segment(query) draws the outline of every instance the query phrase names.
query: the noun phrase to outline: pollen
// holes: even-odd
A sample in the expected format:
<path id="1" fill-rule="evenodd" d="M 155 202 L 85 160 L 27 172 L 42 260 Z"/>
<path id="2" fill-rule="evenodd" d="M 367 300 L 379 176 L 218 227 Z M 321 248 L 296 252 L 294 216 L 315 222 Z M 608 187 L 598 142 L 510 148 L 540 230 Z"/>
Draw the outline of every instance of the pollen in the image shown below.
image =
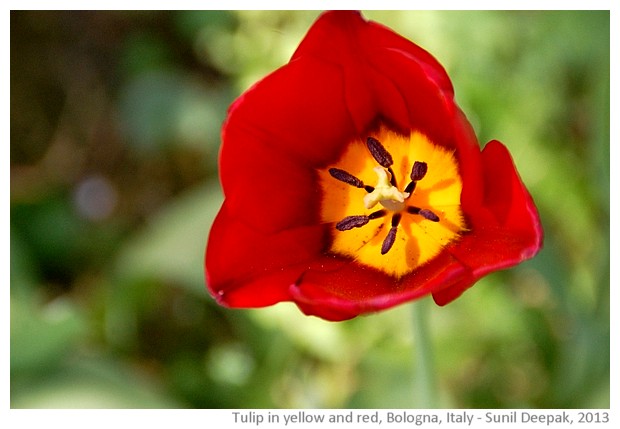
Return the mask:
<path id="1" fill-rule="evenodd" d="M 408 135 L 399 134 L 386 129 L 382 129 L 363 140 L 358 139 L 351 141 L 338 161 L 327 169 L 319 171 L 319 180 L 322 192 L 321 217 L 322 222 L 334 225 L 328 252 L 343 257 L 355 260 L 359 263 L 382 271 L 397 278 L 407 274 L 436 257 L 444 247 L 457 240 L 467 228 L 460 207 L 462 184 L 457 161 L 452 151 L 435 144 L 419 132 L 413 131 Z"/>

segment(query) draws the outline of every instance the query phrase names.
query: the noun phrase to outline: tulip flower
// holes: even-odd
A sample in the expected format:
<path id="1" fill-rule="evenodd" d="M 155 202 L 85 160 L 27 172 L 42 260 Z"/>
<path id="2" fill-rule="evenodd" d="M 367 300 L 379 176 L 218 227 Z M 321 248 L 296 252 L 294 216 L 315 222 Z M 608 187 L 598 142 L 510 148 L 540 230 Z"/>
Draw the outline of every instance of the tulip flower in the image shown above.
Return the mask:
<path id="1" fill-rule="evenodd" d="M 223 127 L 220 160 L 220 177 L 225 199 L 212 227 L 206 251 L 206 274 L 208 289 L 220 304 L 230 307 L 263 307 L 287 300 L 295 303 L 304 313 L 333 321 L 344 320 L 430 295 L 439 306 L 451 302 L 483 276 L 497 270 L 508 268 L 534 256 L 542 246 L 542 228 L 535 204 L 519 176 L 506 146 L 495 140 L 481 148 L 469 122 L 454 100 L 454 90 L 446 71 L 431 54 L 382 25 L 364 20 L 359 12 L 339 11 L 323 13 L 310 29 L 289 62 L 257 83 L 233 102 Z"/>

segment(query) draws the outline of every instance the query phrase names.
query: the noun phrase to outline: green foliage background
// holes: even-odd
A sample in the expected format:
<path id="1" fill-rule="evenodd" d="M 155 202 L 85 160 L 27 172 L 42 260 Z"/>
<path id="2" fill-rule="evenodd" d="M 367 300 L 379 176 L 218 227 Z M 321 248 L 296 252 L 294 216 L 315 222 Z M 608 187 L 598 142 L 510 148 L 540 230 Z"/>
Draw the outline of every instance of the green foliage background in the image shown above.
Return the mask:
<path id="1" fill-rule="evenodd" d="M 11 12 L 11 248 L 10 269 L 11 338 L 10 347 L 12 408 L 289 407 L 415 408 L 417 403 L 413 318 L 410 305 L 338 324 L 304 316 L 290 303 L 256 310 L 229 310 L 217 306 L 204 289 L 202 259 L 210 224 L 222 201 L 217 175 L 218 133 L 228 105 L 248 86 L 287 60 L 319 12 L 312 11 Z M 521 408 L 609 407 L 610 336 L 609 260 L 609 12 L 569 11 L 432 11 L 416 12 L 368 11 L 365 15 L 395 29 L 434 54 L 451 74 L 459 103 L 474 125 L 482 143 L 497 138 L 509 147 L 521 174 L 538 204 L 546 232 L 544 251 L 532 261 L 485 278 L 455 302 L 443 308 L 432 306 L 429 315 L 441 405 L 446 407 Z"/>

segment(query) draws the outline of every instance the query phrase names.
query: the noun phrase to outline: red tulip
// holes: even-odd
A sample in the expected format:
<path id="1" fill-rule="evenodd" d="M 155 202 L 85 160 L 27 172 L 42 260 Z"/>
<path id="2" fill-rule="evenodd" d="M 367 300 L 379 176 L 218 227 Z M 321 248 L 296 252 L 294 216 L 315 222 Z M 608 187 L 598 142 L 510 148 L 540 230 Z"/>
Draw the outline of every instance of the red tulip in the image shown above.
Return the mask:
<path id="1" fill-rule="evenodd" d="M 515 265 L 535 255 L 542 246 L 542 230 L 535 204 L 521 181 L 505 145 L 491 140 L 481 151 L 474 132 L 454 100 L 452 85 L 444 69 L 428 52 L 377 23 L 365 21 L 358 12 L 325 12 L 314 24 L 288 63 L 259 82 L 233 102 L 223 128 L 219 170 L 225 201 L 211 229 L 206 255 L 207 287 L 220 304 L 231 307 L 261 307 L 292 300 L 304 313 L 330 320 L 344 320 L 366 313 L 378 311 L 430 294 L 440 306 L 452 301 L 487 273 Z"/>

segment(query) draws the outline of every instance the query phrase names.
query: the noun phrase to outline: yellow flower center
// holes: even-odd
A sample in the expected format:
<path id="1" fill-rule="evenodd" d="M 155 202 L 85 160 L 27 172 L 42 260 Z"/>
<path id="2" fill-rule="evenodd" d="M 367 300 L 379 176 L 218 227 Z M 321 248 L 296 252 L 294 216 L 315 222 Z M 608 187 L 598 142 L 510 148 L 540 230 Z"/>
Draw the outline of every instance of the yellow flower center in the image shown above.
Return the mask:
<path id="1" fill-rule="evenodd" d="M 443 247 L 456 240 L 466 228 L 460 207 L 462 183 L 454 153 L 434 144 L 424 134 L 414 131 L 407 137 L 384 128 L 365 141 L 355 140 L 351 142 L 335 165 L 319 172 L 322 193 L 321 218 L 323 222 L 335 224 L 330 252 L 355 260 L 359 263 L 382 271 L 397 278 L 409 273 L 438 255 Z"/>

